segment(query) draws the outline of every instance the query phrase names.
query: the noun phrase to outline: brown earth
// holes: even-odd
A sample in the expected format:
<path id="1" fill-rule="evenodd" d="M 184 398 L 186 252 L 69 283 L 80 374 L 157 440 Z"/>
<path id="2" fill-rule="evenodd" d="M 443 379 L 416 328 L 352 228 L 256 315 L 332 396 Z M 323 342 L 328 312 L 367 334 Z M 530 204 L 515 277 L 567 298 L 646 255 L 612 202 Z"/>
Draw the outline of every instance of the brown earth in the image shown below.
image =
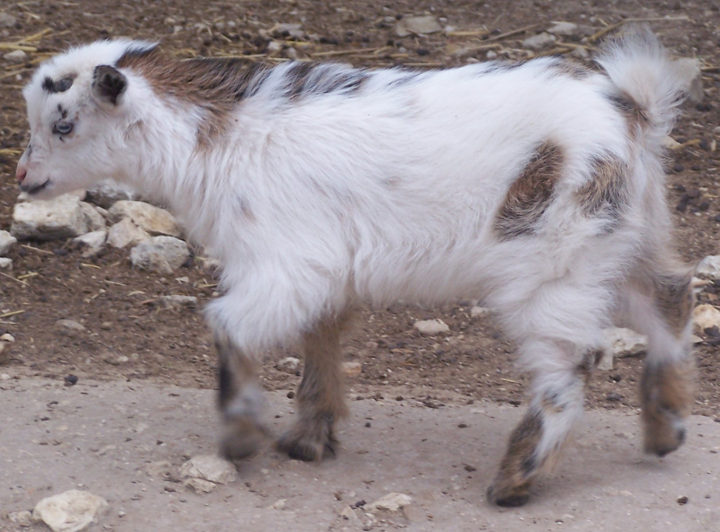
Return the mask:
<path id="1" fill-rule="evenodd" d="M 572 21 L 584 27 L 591 40 L 581 44 L 576 37 L 544 53 L 568 53 L 582 45 L 592 48 L 597 35 L 628 19 L 648 20 L 663 42 L 678 55 L 701 59 L 705 94 L 702 103 L 687 106 L 673 136 L 682 146 L 670 154 L 668 194 L 675 217 L 679 250 L 690 262 L 718 252 L 717 239 L 720 228 L 718 185 L 720 107 L 717 102 L 720 74 L 720 10 L 717 3 L 704 1 L 626 1 L 598 0 L 582 2 L 523 1 L 462 1 L 314 2 L 303 0 L 242 2 L 136 1 L 48 2 L 31 0 L 4 4 L 4 10 L 18 19 L 14 26 L 0 30 L 0 55 L 12 49 L 12 43 L 27 46 L 28 60 L 18 65 L 0 58 L 0 228 L 9 230 L 12 210 L 18 192 L 13 178 L 15 164 L 27 140 L 21 89 L 37 63 L 68 46 L 97 39 L 123 36 L 162 41 L 164 48 L 181 57 L 234 55 L 280 62 L 289 56 L 315 60 L 339 60 L 368 67 L 400 65 L 422 68 L 452 66 L 485 59 L 489 50 L 502 59 L 522 59 L 534 56 L 520 42 L 558 20 Z M 71 373 L 81 378 L 134 381 L 148 378 L 156 383 L 205 388 L 214 388 L 215 359 L 209 334 L 199 311 L 160 309 L 156 298 L 169 294 L 196 295 L 202 304 L 213 297 L 214 279 L 197 260 L 170 277 L 131 270 L 127 251 L 110 250 L 95 259 L 85 259 L 65 241 L 25 243 L 12 249 L 13 272 L 0 276 L 0 333 L 9 332 L 17 339 L 0 371 L 19 377 L 38 376 L 61 380 Z M 513 366 L 513 346 L 503 340 L 491 320 L 470 317 L 471 301 L 454 306 L 433 309 L 399 306 L 373 311 L 363 311 L 354 334 L 345 343 L 346 358 L 362 362 L 362 374 L 349 383 L 356 394 L 413 398 L 432 408 L 484 398 L 519 406 L 528 380 Z M 598 372 L 589 389 L 589 406 L 599 408 L 637 407 L 640 358 L 619 359 L 613 372 Z M 718 331 L 710 331 L 697 347 L 698 393 L 694 413 L 720 417 L 720 366 L 717 362 Z M 393 28 L 400 17 L 430 13 L 457 31 L 397 37 Z M 265 364 L 262 377 L 267 388 L 291 392 L 299 380 L 298 374 L 276 368 L 277 354 Z M 437 337 L 422 337 L 412 329 L 414 319 L 441 318 L 449 324 L 451 333 Z M 53 324 L 64 317 L 82 322 L 88 331 L 74 336 L 63 335 Z M 301 37 L 271 30 L 276 23 L 301 23 Z M 712 286 L 700 295 L 700 302 L 717 303 L 720 286 Z M 282 43 L 282 50 L 268 53 L 270 40 Z"/>

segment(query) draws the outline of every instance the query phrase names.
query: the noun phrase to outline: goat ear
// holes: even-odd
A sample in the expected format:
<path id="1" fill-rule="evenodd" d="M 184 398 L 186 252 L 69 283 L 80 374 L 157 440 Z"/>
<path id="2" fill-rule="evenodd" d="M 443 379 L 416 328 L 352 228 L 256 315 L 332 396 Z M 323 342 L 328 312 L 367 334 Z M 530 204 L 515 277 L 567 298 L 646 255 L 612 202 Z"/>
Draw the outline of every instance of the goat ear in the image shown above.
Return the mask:
<path id="1" fill-rule="evenodd" d="M 127 77 L 111 65 L 100 65 L 94 68 L 92 87 L 92 93 L 100 102 L 109 103 L 114 106 L 118 105 L 119 100 L 124 93 L 127 87 Z"/>

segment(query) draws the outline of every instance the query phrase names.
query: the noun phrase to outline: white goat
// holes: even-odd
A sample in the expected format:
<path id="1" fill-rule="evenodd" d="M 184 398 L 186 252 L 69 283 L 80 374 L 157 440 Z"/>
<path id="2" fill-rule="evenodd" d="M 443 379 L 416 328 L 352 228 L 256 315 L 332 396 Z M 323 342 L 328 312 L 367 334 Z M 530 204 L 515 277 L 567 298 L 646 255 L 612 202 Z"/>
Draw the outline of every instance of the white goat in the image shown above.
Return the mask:
<path id="1" fill-rule="evenodd" d="M 648 30 L 638 29 L 606 45 L 595 71 L 554 57 L 513 64 L 494 62 L 438 71 L 374 70 L 293 62 L 271 68 L 231 59 L 172 60 L 152 44 L 125 40 L 100 42 L 71 50 L 42 64 L 25 90 L 32 138 L 17 167 L 21 188 L 35 198 L 46 198 L 91 184 L 109 175 L 165 202 L 183 219 L 190 235 L 221 259 L 223 296 L 209 305 L 207 313 L 219 350 L 220 403 L 226 425 L 222 451 L 234 459 L 253 453 L 265 432 L 257 418 L 262 398 L 253 377 L 257 355 L 269 347 L 299 341 L 305 353 L 305 372 L 298 391 L 299 419 L 277 444 L 292 457 L 312 461 L 334 451 L 333 423 L 345 413 L 338 353 L 338 334 L 351 309 L 361 301 L 379 306 L 398 300 L 431 304 L 461 298 L 480 298 L 499 312 L 507 334 L 518 344 L 524 367 L 535 373 L 529 410 L 513 434 L 488 498 L 499 505 L 520 505 L 528 499 L 530 483 L 552 459 L 583 408 L 583 385 L 604 346 L 602 330 L 619 311 L 651 338 L 642 384 L 646 450 L 662 455 L 677 448 L 684 439 L 683 419 L 691 403 L 690 380 L 684 370 L 689 364 L 690 269 L 677 262 L 669 244 L 671 229 L 665 198 L 661 140 L 670 131 L 686 85 L 685 76 Z"/>

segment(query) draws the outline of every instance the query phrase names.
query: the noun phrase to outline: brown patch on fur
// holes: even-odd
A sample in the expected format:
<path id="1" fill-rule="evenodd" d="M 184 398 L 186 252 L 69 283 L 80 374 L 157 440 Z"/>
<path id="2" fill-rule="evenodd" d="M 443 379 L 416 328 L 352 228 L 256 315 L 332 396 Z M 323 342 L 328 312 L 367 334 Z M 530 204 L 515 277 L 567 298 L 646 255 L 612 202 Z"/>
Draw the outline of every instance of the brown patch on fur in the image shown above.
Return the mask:
<path id="1" fill-rule="evenodd" d="M 613 106 L 620 112 L 626 121 L 630 137 L 635 137 L 639 128 L 647 126 L 649 121 L 646 111 L 641 107 L 626 93 L 622 92 L 608 96 Z"/>
<path id="2" fill-rule="evenodd" d="M 488 497 L 490 501 L 501 506 L 519 506 L 528 501 L 531 480 L 541 464 L 538 465 L 535 450 L 541 439 L 543 428 L 543 416 L 541 411 L 530 409 L 520 423 L 511 434 L 507 451 L 500 465 L 500 469 L 488 492 Z"/>
<path id="3" fill-rule="evenodd" d="M 694 393 L 693 380 L 693 367 L 691 362 L 677 364 L 646 365 L 643 373 L 641 385 L 642 409 L 642 417 L 644 425 L 644 447 L 646 452 L 662 456 L 678 448 L 683 442 L 685 438 L 685 431 L 682 420 L 689 415 Z"/>
<path id="4" fill-rule="evenodd" d="M 551 70 L 555 73 L 573 78 L 577 80 L 584 80 L 594 72 L 592 70 L 579 63 L 566 60 L 562 60 L 552 65 Z"/>
<path id="5" fill-rule="evenodd" d="M 208 145 L 212 139 L 224 132 L 228 125 L 230 112 L 239 101 L 252 95 L 257 87 L 267 75 L 270 67 L 260 63 L 252 63 L 236 58 L 201 58 L 178 61 L 164 55 L 156 48 L 148 50 L 129 50 L 117 62 L 116 67 L 134 70 L 144 77 L 160 97 L 167 95 L 181 101 L 186 101 L 203 109 L 207 115 L 198 128 L 198 143 L 202 146 Z"/>
<path id="6" fill-rule="evenodd" d="M 625 181 L 627 173 L 627 165 L 616 157 L 597 157 L 592 160 L 592 170 L 590 179 L 587 184 L 577 192 L 578 201 L 586 215 L 590 216 L 605 215 L 617 221 L 621 214 L 627 201 L 627 190 Z"/>
<path id="7" fill-rule="evenodd" d="M 292 458 L 309 461 L 319 460 L 325 456 L 334 454 L 336 442 L 334 434 L 334 424 L 336 420 L 347 415 L 347 408 L 344 401 L 343 378 L 340 363 L 340 334 L 346 319 L 327 319 L 303 337 L 303 349 L 305 365 L 302 379 L 297 392 L 299 410 L 297 422 L 278 442 L 278 448 Z"/>
<path id="8" fill-rule="evenodd" d="M 564 154 L 559 146 L 551 142 L 546 142 L 539 146 L 518 178 L 510 187 L 503 203 L 496 217 L 494 228 L 502 241 L 534 233 L 537 223 L 550 204 L 552 199 L 555 184 L 560 179 Z"/>
<path id="9" fill-rule="evenodd" d="M 671 331 L 677 336 L 682 333 L 690 320 L 695 301 L 695 297 L 692 288 L 692 273 L 667 273 L 654 276 L 655 304 L 661 316 Z"/>

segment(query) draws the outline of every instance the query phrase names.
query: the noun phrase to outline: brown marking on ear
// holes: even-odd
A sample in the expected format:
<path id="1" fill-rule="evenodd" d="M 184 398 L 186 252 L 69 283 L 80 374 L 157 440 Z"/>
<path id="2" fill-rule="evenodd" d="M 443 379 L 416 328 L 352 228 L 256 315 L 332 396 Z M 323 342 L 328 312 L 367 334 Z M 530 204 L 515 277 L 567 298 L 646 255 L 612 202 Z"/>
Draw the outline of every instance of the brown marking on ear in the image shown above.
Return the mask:
<path id="1" fill-rule="evenodd" d="M 118 60 L 116 67 L 134 70 L 145 78 L 159 97 L 169 96 L 180 101 L 186 101 L 202 108 L 207 115 L 198 128 L 198 145 L 208 146 L 214 138 L 224 132 L 229 125 L 230 113 L 238 101 L 252 95 L 269 71 L 269 67 L 261 63 L 250 63 L 239 58 L 193 59 L 180 61 L 167 57 L 157 48 L 143 50 L 131 49 Z"/>
<path id="2" fill-rule="evenodd" d="M 589 216 L 605 215 L 617 222 L 627 202 L 627 189 L 626 180 L 628 172 L 626 163 L 616 157 L 607 157 L 594 157 L 591 163 L 592 169 L 589 181 L 577 193 L 577 199 L 584 213 Z"/>
<path id="3" fill-rule="evenodd" d="M 534 153 L 523 171 L 510 187 L 495 219 L 494 228 L 501 240 L 507 240 L 534 233 L 538 222 L 550 204 L 552 200 L 555 185 L 561 177 L 562 167 L 564 157 L 561 149 L 558 145 L 548 141 L 540 145 Z"/>
<path id="4" fill-rule="evenodd" d="M 644 426 L 644 448 L 646 452 L 662 456 L 676 449 L 685 441 L 685 431 L 683 421 L 689 414 L 694 395 L 694 367 L 691 361 L 675 364 L 647 364 L 644 370 L 641 383 L 642 411 L 642 418 Z"/>

